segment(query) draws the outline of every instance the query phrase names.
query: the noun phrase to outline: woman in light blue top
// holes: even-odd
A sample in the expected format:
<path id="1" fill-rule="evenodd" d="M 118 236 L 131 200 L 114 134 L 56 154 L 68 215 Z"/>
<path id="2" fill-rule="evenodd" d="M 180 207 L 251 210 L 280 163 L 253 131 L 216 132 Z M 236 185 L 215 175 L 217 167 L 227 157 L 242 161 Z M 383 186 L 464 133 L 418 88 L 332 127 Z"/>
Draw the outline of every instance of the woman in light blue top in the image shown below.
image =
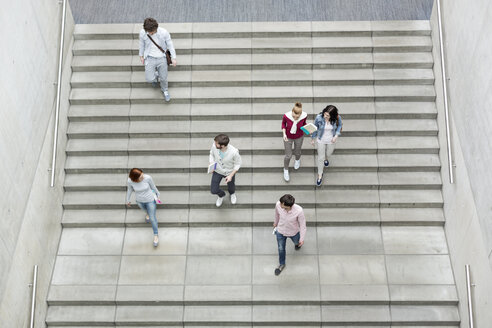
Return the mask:
<path id="1" fill-rule="evenodd" d="M 131 204 L 130 199 L 132 192 L 135 191 L 137 205 L 147 213 L 146 218 L 146 222 L 151 222 L 154 235 L 153 243 L 155 247 L 158 245 L 158 223 L 156 217 L 156 199 L 160 202 L 159 198 L 160 194 L 153 181 L 151 176 L 144 174 L 142 170 L 134 167 L 130 172 L 127 184 L 127 193 L 126 200 L 128 208 Z"/>
<path id="2" fill-rule="evenodd" d="M 317 128 L 317 131 L 313 132 L 311 136 L 311 144 L 314 145 L 316 137 L 317 145 L 317 153 L 318 151 L 317 164 L 318 176 L 316 182 L 317 187 L 321 185 L 323 177 L 323 168 L 329 166 L 329 162 L 328 158 L 333 152 L 337 141 L 342 129 L 342 118 L 338 113 L 338 109 L 332 105 L 328 105 L 323 111 L 316 116 L 314 124 Z"/>

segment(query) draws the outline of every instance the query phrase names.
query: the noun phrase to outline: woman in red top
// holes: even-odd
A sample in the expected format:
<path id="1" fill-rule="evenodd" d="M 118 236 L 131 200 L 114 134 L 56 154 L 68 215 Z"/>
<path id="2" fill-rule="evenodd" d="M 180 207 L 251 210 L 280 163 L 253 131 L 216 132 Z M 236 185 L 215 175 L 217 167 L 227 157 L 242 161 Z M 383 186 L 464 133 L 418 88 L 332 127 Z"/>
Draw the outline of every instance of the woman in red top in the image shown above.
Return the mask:
<path id="1" fill-rule="evenodd" d="M 282 121 L 282 128 L 285 151 L 284 166 L 284 177 L 285 181 L 290 181 L 289 170 L 288 170 L 292 153 L 292 147 L 294 144 L 294 153 L 295 157 L 294 168 L 295 170 L 299 169 L 300 165 L 301 149 L 304 138 L 304 133 L 300 128 L 306 124 L 307 114 L 302 111 L 302 103 L 297 102 L 292 110 L 284 114 Z"/>

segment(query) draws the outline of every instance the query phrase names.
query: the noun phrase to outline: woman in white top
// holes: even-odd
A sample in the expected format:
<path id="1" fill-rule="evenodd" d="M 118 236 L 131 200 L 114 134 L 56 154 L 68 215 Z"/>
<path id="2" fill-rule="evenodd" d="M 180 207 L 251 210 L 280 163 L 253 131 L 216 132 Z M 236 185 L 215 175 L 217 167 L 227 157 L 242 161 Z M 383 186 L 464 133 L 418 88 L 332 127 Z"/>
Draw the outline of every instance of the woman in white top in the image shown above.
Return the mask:
<path id="1" fill-rule="evenodd" d="M 154 235 L 153 244 L 156 248 L 158 244 L 158 223 L 156 217 L 156 199 L 160 202 L 159 198 L 160 194 L 153 181 L 151 176 L 144 174 L 142 170 L 137 168 L 134 168 L 130 171 L 127 183 L 127 193 L 126 200 L 128 208 L 131 204 L 130 199 L 132 192 L 135 191 L 137 205 L 148 214 L 146 216 L 146 221 L 151 223 Z"/>
<path id="2" fill-rule="evenodd" d="M 329 162 L 328 158 L 333 152 L 337 141 L 342 129 L 342 121 L 341 117 L 338 113 L 338 109 L 334 105 L 329 105 L 320 112 L 315 119 L 314 124 L 317 128 L 317 131 L 313 132 L 311 136 L 311 144 L 314 145 L 316 137 L 318 154 L 317 163 L 318 176 L 316 182 L 317 187 L 321 185 L 323 176 L 323 168 L 329 166 Z"/>

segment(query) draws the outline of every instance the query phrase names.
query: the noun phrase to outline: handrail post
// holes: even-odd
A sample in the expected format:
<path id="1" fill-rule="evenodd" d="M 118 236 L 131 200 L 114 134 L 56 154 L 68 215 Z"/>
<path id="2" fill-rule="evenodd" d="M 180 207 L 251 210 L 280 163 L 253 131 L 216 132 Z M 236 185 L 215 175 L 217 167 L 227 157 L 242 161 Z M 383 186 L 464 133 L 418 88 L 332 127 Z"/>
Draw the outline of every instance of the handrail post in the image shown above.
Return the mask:
<path id="1" fill-rule="evenodd" d="M 448 157 L 449 175 L 450 183 L 453 184 L 454 182 L 453 163 L 451 145 L 450 135 L 449 118 L 448 99 L 447 92 L 447 84 L 445 63 L 442 26 L 441 15 L 440 0 L 436 0 L 437 8 L 437 14 L 439 31 L 440 45 L 441 67 L 442 73 L 443 95 L 444 99 L 445 119 L 446 129 L 447 149 Z"/>
<path id="2" fill-rule="evenodd" d="M 67 0 L 63 0 L 62 19 L 62 23 L 60 35 L 60 42 L 59 57 L 58 68 L 57 87 L 56 102 L 55 115 L 54 130 L 53 149 L 51 171 L 51 187 L 54 187 L 55 180 L 56 162 L 57 149 L 58 133 L 59 113 L 60 105 L 61 83 L 62 73 L 63 60 L 64 38 L 65 31 L 66 9 L 66 4 Z"/>
<path id="3" fill-rule="evenodd" d="M 468 311 L 469 323 L 469 328 L 474 328 L 473 313 L 473 308 L 471 290 L 471 285 L 472 287 L 470 276 L 470 265 L 468 264 L 466 265 L 465 266 L 466 277 L 467 291 Z"/>
<path id="4" fill-rule="evenodd" d="M 33 282 L 30 286 L 32 286 L 32 294 L 31 307 L 30 326 L 29 325 L 30 328 L 34 328 L 35 309 L 36 297 L 37 282 L 38 270 L 38 265 L 35 265 L 34 267 Z"/>

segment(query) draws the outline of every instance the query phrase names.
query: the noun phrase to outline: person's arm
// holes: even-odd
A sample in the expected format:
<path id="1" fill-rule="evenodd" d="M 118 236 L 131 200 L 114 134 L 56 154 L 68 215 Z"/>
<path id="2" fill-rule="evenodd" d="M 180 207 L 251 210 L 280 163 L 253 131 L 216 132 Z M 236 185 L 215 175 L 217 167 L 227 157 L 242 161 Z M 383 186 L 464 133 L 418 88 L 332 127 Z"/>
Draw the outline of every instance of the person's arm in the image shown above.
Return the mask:
<path id="1" fill-rule="evenodd" d="M 333 137 L 331 142 L 334 143 L 336 143 L 339 136 L 341 134 L 342 124 L 341 116 L 338 116 L 337 124 L 337 128 L 335 134 L 335 136 Z"/>
<path id="2" fill-rule="evenodd" d="M 126 201 L 127 205 L 130 205 L 131 202 L 130 201 L 131 195 L 133 191 L 133 187 L 128 181 L 127 184 L 127 192 Z"/>
<path id="3" fill-rule="evenodd" d="M 170 52 L 171 53 L 172 65 L 175 66 L 177 65 L 176 57 L 176 53 L 171 37 L 169 32 L 167 30 L 164 35 L 166 46 L 166 47 Z"/>
<path id="4" fill-rule="evenodd" d="M 278 210 L 278 201 L 275 207 L 275 216 L 273 226 L 276 227 L 277 227 L 280 217 L 280 214 Z"/>
<path id="5" fill-rule="evenodd" d="M 311 144 L 314 145 L 314 141 L 317 135 L 318 131 L 317 129 L 316 131 L 314 131 L 311 135 Z M 317 127 L 318 130 L 319 128 L 319 124 L 320 126 L 319 122 L 320 123 L 318 119 L 318 116 L 316 116 L 316 117 L 313 124 Z"/>
<path id="6" fill-rule="evenodd" d="M 286 119 L 287 121 L 286 115 L 284 115 L 282 119 L 282 124 L 281 124 L 283 135 L 283 139 L 284 141 L 288 141 L 288 138 L 286 134 L 287 124 Z"/>
<path id="7" fill-rule="evenodd" d="M 209 164 L 211 164 L 217 161 L 215 161 L 214 151 L 215 145 L 212 145 L 209 155 Z"/>
<path id="8" fill-rule="evenodd" d="M 160 194 L 151 176 L 148 176 L 149 180 L 149 185 L 152 191 L 153 190 L 159 199 L 160 195 Z"/>
<path id="9" fill-rule="evenodd" d="M 241 156 L 240 155 L 238 150 L 234 155 L 233 159 L 234 165 L 233 171 L 227 176 L 225 180 L 226 182 L 230 182 L 239 169 L 240 169 L 242 162 Z"/>
<path id="10" fill-rule="evenodd" d="M 145 31 L 143 29 L 139 34 L 139 56 L 142 63 L 143 65 L 144 63 L 144 57 L 145 43 L 144 39 L 145 35 Z"/>
<path id="11" fill-rule="evenodd" d="M 303 210 L 301 210 L 298 216 L 298 220 L 300 231 L 300 235 L 299 246 L 303 246 L 302 245 L 304 242 L 304 240 L 306 232 L 306 221 Z"/>

